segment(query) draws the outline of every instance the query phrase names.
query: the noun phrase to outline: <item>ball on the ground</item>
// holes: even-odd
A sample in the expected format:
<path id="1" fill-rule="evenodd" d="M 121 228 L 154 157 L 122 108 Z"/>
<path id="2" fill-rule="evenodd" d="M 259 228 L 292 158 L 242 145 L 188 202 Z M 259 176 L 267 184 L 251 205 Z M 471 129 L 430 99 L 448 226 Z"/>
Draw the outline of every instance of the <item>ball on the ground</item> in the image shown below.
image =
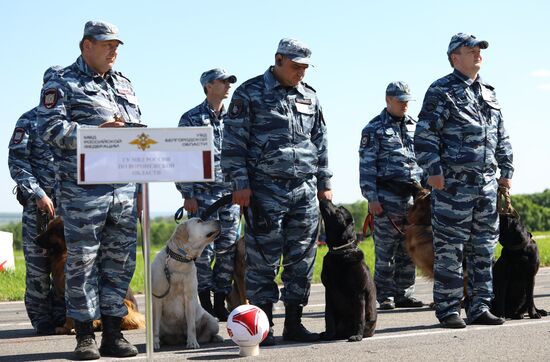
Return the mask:
<path id="1" fill-rule="evenodd" d="M 234 309 L 229 315 L 227 321 L 227 330 L 229 335 L 236 344 L 242 347 L 249 347 L 256 346 L 265 339 L 269 331 L 269 323 L 268 318 L 264 311 L 258 307 L 253 305 L 241 305 Z"/>

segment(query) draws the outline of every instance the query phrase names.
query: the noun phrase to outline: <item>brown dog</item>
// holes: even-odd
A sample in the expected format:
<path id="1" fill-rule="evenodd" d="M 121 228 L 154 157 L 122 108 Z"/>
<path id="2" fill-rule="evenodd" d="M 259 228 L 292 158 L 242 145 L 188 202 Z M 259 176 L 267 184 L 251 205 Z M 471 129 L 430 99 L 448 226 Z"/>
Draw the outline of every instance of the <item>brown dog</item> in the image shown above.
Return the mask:
<path id="1" fill-rule="evenodd" d="M 245 239 L 243 235 L 237 242 L 236 247 L 236 252 L 234 260 L 233 283 L 231 292 L 227 295 L 226 300 L 229 313 L 235 308 L 241 305 L 249 303 L 246 297 L 245 273 L 246 269 L 246 260 Z"/>
<path id="2" fill-rule="evenodd" d="M 408 211 L 407 220 L 408 224 L 405 233 L 405 241 L 408 252 L 414 264 L 421 270 L 422 274 L 432 280 L 434 277 L 433 266 L 434 268 L 434 259 L 433 238 L 431 222 L 431 192 L 426 189 L 421 189 L 416 193 L 414 204 Z M 466 264 L 464 259 L 463 266 L 464 297 L 466 298 L 467 294 L 467 283 Z M 435 307 L 432 303 L 430 306 Z"/>
<path id="3" fill-rule="evenodd" d="M 64 270 L 67 257 L 67 251 L 63 223 L 61 217 L 57 217 L 49 223 L 46 230 L 41 233 L 35 238 L 35 242 L 41 247 L 47 250 L 51 268 L 53 282 L 56 293 L 62 297 L 65 293 L 65 274 Z M 137 302 L 131 289 L 129 287 L 124 302 L 128 310 L 128 314 L 122 318 L 122 322 L 121 326 L 122 330 L 141 329 L 145 328 L 145 318 L 138 310 Z M 74 334 L 74 321 L 70 318 L 66 318 L 65 324 L 61 327 L 56 327 L 56 334 Z M 96 320 L 93 324 L 95 330 L 101 330 L 101 320 Z"/>
<path id="4" fill-rule="evenodd" d="M 406 228 L 405 234 L 406 246 L 409 254 L 415 265 L 420 268 L 422 274 L 433 280 L 433 270 L 434 260 L 433 239 L 431 221 L 431 202 L 430 191 L 426 189 L 422 189 L 417 194 L 415 198 L 414 205 L 409 209 L 407 217 L 408 226 Z"/>

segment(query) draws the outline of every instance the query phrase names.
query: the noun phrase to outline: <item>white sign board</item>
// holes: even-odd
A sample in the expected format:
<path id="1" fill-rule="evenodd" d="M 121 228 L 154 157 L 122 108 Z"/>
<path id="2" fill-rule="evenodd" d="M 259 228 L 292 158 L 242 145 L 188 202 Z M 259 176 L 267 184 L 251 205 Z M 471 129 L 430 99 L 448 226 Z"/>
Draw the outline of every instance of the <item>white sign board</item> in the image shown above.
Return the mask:
<path id="1" fill-rule="evenodd" d="M 0 231 L 0 272 L 6 271 L 10 270 L 11 271 L 15 271 L 15 267 L 13 247 L 13 234 L 8 232 Z"/>
<path id="2" fill-rule="evenodd" d="M 106 184 L 134 182 L 138 183 L 153 182 L 193 182 L 214 181 L 213 131 L 211 127 L 180 127 L 176 128 L 78 128 L 77 133 L 77 184 Z"/>

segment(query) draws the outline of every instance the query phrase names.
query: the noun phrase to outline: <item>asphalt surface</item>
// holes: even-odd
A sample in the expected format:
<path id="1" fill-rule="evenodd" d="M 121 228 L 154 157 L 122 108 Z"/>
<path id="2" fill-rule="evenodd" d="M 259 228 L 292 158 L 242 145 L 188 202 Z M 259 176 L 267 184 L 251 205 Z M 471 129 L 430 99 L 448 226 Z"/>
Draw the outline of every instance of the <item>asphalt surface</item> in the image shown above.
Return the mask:
<path id="1" fill-rule="evenodd" d="M 375 335 L 360 342 L 335 341 L 310 344 L 283 343 L 281 336 L 284 317 L 284 307 L 278 303 L 274 312 L 275 332 L 279 345 L 260 349 L 260 356 L 245 358 L 266 361 L 411 361 L 534 361 L 550 361 L 550 316 L 535 321 L 528 318 L 521 320 L 509 320 L 502 326 L 472 326 L 459 330 L 441 329 L 432 310 L 427 307 L 416 309 L 397 309 L 389 311 L 380 311 Z M 56 336 L 36 336 L 29 322 L 22 302 L 0 303 L 0 361 L 50 361 L 73 360 L 72 352 L 75 346 L 75 337 L 66 335 Z M 202 345 L 199 350 L 186 350 L 185 346 L 165 347 L 153 354 L 154 360 L 176 360 L 215 361 L 241 359 L 238 347 L 228 338 L 224 323 L 220 323 L 220 334 L 226 339 L 222 343 Z M 320 332 L 324 330 L 324 288 L 321 284 L 313 286 L 309 304 L 304 311 L 303 323 L 310 330 Z M 540 269 L 536 282 L 535 303 L 538 308 L 550 310 L 550 268 Z M 123 360 L 146 360 L 145 330 L 125 331 L 124 336 L 138 347 L 140 353 L 135 357 Z M 417 297 L 427 303 L 432 302 L 432 283 L 420 277 L 417 281 Z M 138 296 L 140 311 L 144 309 L 144 296 Z M 100 342 L 100 333 L 96 333 L 96 339 Z"/>

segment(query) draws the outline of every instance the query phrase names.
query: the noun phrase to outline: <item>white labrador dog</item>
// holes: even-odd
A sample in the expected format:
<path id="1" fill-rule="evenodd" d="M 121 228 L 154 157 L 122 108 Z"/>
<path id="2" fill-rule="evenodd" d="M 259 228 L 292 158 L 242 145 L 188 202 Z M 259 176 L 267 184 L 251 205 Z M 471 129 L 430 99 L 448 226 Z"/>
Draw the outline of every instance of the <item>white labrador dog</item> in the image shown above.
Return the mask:
<path id="1" fill-rule="evenodd" d="M 218 335 L 219 329 L 218 320 L 203 309 L 198 298 L 196 268 L 194 261 L 202 252 L 206 245 L 212 242 L 220 233 L 220 222 L 215 220 L 203 221 L 198 218 L 192 218 L 178 225 L 168 242 L 166 247 L 156 255 L 152 265 L 153 319 L 154 349 L 159 349 L 161 340 L 164 344 L 179 344 L 186 340 L 186 347 L 195 349 L 200 347 L 199 343 L 224 341 L 222 337 Z"/>

